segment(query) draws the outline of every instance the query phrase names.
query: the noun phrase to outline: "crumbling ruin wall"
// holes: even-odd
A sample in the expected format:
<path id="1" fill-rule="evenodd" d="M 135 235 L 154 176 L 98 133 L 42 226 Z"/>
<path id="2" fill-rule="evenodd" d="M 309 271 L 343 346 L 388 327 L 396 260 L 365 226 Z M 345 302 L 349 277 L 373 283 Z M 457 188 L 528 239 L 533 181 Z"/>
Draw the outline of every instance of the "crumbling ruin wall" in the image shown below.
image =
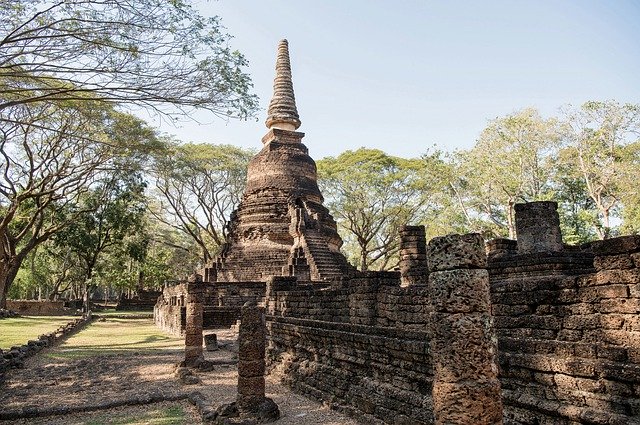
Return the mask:
<path id="1" fill-rule="evenodd" d="M 595 272 L 583 274 L 589 254 L 558 257 L 539 255 L 529 258 L 519 256 L 490 263 L 493 311 L 498 334 L 503 394 L 507 417 L 514 423 L 564 423 L 623 424 L 640 423 L 640 297 L 640 236 L 613 239 L 592 244 Z"/>
<path id="2" fill-rule="evenodd" d="M 432 370 L 427 329 L 429 306 L 426 287 L 400 287 L 399 273 L 369 274 L 366 278 L 348 280 L 334 286 L 319 290 L 307 285 L 298 285 L 290 278 L 273 278 L 267 285 L 269 344 L 268 355 L 273 366 L 278 364 L 285 383 L 301 393 L 330 403 L 334 408 L 357 416 L 368 423 L 384 421 L 390 423 L 399 420 L 427 423 L 433 422 L 431 400 Z"/>
<path id="3" fill-rule="evenodd" d="M 154 321 L 157 326 L 164 331 L 174 335 L 181 335 L 185 332 L 186 320 L 187 282 L 184 283 L 165 287 L 154 308 Z"/>
<path id="4" fill-rule="evenodd" d="M 75 311 L 64 307 L 64 301 L 34 300 L 7 300 L 7 309 L 18 313 L 22 315 L 32 315 L 37 316 L 42 315 L 46 316 L 53 315 L 71 315 L 75 313 Z"/>
<path id="5" fill-rule="evenodd" d="M 204 283 L 203 329 L 227 328 L 236 323 L 240 317 L 240 309 L 246 302 L 264 304 L 265 288 L 265 282 L 235 282 L 231 283 Z M 182 283 L 165 287 L 154 308 L 154 319 L 157 326 L 173 335 L 182 335 L 185 331 L 186 321 L 187 283 Z"/>

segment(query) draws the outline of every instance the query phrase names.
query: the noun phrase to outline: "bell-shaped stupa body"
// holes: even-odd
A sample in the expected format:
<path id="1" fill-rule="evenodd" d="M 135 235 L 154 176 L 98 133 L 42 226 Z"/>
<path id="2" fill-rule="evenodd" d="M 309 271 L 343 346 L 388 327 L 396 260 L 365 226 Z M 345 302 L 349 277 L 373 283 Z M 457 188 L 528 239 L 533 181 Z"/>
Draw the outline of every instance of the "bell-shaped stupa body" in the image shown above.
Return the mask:
<path id="1" fill-rule="evenodd" d="M 249 162 L 246 187 L 241 203 L 231 217 L 228 230 L 228 236 L 221 253 L 205 274 L 207 280 L 220 282 L 263 281 L 270 276 L 295 275 L 301 280 L 318 281 L 337 278 L 352 273 L 354 269 L 340 252 L 342 241 L 338 233 L 335 221 L 323 204 L 323 198 L 317 183 L 317 171 L 315 162 L 308 154 L 308 149 L 301 141 L 305 134 L 295 131 L 301 124 L 295 102 L 287 41 L 283 40 L 279 43 L 274 84 L 274 94 L 269 106 L 266 124 L 270 131 L 262 138 L 263 149 Z"/>

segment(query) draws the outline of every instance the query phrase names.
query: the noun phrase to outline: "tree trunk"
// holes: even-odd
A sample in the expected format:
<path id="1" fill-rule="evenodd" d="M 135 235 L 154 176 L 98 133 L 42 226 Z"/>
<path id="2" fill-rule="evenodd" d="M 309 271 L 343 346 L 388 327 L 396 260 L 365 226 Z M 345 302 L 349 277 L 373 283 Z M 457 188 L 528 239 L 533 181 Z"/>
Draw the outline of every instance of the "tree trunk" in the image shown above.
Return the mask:
<path id="1" fill-rule="evenodd" d="M 514 212 L 515 206 L 515 202 L 511 200 L 510 199 L 508 204 L 507 219 L 507 223 L 509 235 L 509 239 L 515 239 L 517 238 L 515 226 L 515 210 Z"/>
<path id="2" fill-rule="evenodd" d="M 367 257 L 368 257 L 367 252 L 365 248 L 361 248 L 361 270 L 362 272 L 366 272 L 368 270 Z"/>
<path id="3" fill-rule="evenodd" d="M 22 259 L 17 257 L 13 257 L 15 258 L 9 259 L 5 258 L 0 261 L 0 308 L 6 309 L 6 301 L 9 289 L 14 280 L 21 265 Z"/>

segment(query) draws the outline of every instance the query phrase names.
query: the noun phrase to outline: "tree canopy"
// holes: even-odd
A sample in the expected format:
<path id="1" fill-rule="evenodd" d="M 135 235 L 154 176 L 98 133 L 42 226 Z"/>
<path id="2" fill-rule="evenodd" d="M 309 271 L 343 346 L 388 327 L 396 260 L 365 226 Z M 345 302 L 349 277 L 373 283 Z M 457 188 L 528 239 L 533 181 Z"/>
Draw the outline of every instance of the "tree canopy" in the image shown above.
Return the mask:
<path id="1" fill-rule="evenodd" d="M 0 5 L 0 111 L 15 106 L 38 102 L 93 101 L 148 108 L 175 115 L 183 114 L 194 108 L 206 109 L 218 115 L 244 117 L 251 116 L 257 108 L 257 98 L 249 92 L 253 85 L 244 70 L 248 62 L 240 53 L 229 48 L 229 38 L 217 17 L 204 18 L 185 0 L 140 0 L 133 2 L 122 0 L 14 0 Z"/>

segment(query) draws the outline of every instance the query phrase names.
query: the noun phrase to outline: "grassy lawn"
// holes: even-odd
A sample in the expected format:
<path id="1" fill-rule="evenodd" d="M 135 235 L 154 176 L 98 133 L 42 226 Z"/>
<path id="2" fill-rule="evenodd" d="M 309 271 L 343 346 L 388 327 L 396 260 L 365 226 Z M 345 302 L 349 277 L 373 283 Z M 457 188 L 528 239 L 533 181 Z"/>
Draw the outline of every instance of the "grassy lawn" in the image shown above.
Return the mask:
<path id="1" fill-rule="evenodd" d="M 136 414 L 131 414 L 131 412 L 112 413 L 108 415 L 101 414 L 93 418 L 89 419 L 84 423 L 87 425 L 148 425 L 180 425 L 188 423 L 188 419 L 182 406 L 173 406 L 162 408 L 152 409 L 142 412 L 136 412 Z"/>
<path id="2" fill-rule="evenodd" d="M 79 317 L 67 316 L 24 316 L 15 318 L 8 318 L 0 320 L 0 349 L 7 349 L 13 346 L 21 345 L 26 343 L 30 340 L 34 340 L 41 335 L 55 330 L 62 325 L 64 325 Z"/>
<path id="3" fill-rule="evenodd" d="M 143 319 L 107 318 L 106 321 L 95 321 L 80 332 L 71 336 L 58 347 L 47 355 L 51 357 L 64 358 L 74 358 L 98 355 L 113 354 L 131 354 L 167 350 L 184 349 L 184 339 L 169 335 L 157 328 L 151 319 Z"/>

